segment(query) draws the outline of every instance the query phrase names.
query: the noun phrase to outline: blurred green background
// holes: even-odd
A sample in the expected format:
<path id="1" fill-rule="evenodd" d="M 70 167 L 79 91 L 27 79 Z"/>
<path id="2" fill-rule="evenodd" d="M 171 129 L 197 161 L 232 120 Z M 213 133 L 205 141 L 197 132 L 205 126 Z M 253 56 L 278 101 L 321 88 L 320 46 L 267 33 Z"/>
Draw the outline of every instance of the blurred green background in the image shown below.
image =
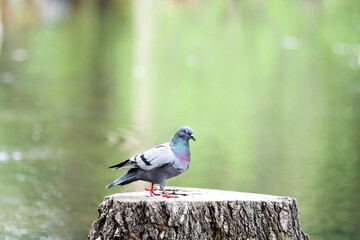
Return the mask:
<path id="1" fill-rule="evenodd" d="M 248 0 L 206 1 L 156 0 L 115 1 L 49 0 L 2 0 L 1 4 L 0 103 L 0 239 L 86 239 L 92 223 L 97 217 L 97 206 L 105 196 L 116 192 L 141 190 L 149 184 L 138 183 L 106 190 L 105 186 L 121 175 L 124 171 L 109 171 L 107 167 L 153 146 L 170 140 L 179 126 L 188 125 L 192 127 L 198 142 L 191 142 L 192 161 L 188 172 L 168 181 L 168 186 L 198 187 L 291 196 L 299 201 L 301 226 L 311 238 L 321 240 L 360 239 L 360 96 L 360 3 L 356 0 L 341 1 L 297 0 Z"/>

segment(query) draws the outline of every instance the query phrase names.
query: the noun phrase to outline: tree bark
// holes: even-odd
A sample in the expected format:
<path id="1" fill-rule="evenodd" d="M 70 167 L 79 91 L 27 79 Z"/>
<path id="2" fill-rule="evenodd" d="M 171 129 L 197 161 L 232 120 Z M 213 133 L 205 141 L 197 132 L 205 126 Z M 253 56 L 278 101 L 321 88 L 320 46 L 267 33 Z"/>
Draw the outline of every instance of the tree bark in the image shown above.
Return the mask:
<path id="1" fill-rule="evenodd" d="M 300 225 L 297 202 L 294 198 L 235 192 L 203 189 L 167 187 L 167 193 L 180 196 L 176 199 L 167 199 L 160 196 L 150 197 L 148 192 L 121 193 L 105 197 L 104 201 L 98 206 L 99 217 L 93 224 L 87 239 L 101 240 L 108 239 L 299 239 L 308 240 L 309 236 L 303 232 Z"/>

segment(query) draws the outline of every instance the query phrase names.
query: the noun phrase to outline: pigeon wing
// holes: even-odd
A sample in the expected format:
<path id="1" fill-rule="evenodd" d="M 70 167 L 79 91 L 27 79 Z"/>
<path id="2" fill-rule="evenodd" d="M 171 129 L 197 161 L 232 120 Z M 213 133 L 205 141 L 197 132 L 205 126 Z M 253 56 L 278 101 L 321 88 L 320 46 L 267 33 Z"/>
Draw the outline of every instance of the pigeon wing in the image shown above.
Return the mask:
<path id="1" fill-rule="evenodd" d="M 132 167 L 140 168 L 144 170 L 149 170 L 163 166 L 171 163 L 175 161 L 174 155 L 169 143 L 165 143 L 157 146 L 142 153 L 134 156 L 129 159 L 130 160 L 128 164 L 132 163 L 130 164 L 134 166 Z"/>

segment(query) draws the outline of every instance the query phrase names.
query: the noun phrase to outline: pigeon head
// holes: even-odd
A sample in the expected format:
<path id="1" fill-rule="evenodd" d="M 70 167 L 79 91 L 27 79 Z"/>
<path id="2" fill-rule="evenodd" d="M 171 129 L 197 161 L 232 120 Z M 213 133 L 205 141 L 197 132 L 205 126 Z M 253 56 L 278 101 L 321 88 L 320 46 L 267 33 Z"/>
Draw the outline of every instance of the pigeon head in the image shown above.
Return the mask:
<path id="1" fill-rule="evenodd" d="M 184 140 L 189 141 L 189 139 L 191 139 L 195 141 L 196 141 L 195 137 L 193 135 L 193 131 L 190 127 L 184 126 L 180 128 L 179 128 L 176 133 L 173 139 L 173 140 L 176 139 L 180 139 Z"/>

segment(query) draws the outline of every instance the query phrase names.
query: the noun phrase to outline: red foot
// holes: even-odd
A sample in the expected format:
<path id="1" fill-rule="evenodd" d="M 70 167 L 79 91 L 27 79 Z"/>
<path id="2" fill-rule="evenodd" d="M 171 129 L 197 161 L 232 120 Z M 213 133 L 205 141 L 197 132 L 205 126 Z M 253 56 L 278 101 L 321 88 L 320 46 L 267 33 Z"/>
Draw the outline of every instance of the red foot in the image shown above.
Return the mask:
<path id="1" fill-rule="evenodd" d="M 150 191 L 150 196 L 159 196 L 160 194 L 155 193 L 154 190 L 154 183 L 152 183 L 151 189 L 145 189 L 146 191 Z"/>
<path id="2" fill-rule="evenodd" d="M 164 190 L 164 192 L 163 190 L 164 194 L 163 197 L 170 198 L 178 198 L 178 196 L 170 195 Z"/>

